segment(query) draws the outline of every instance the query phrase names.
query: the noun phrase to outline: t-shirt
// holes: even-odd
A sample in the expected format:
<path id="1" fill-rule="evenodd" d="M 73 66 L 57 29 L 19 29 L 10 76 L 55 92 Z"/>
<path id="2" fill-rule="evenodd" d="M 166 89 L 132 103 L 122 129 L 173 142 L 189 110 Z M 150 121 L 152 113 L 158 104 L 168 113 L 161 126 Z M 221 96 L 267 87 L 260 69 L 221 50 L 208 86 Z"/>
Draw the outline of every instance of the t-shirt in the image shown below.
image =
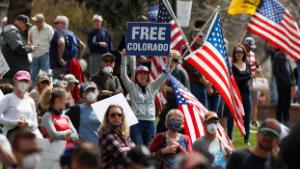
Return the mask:
<path id="1" fill-rule="evenodd" d="M 5 95 L 3 99 L 1 99 L 0 104 L 0 115 L 2 115 L 0 118 L 0 124 L 3 124 L 4 134 L 5 134 L 10 130 L 18 126 L 18 119 L 25 119 L 28 123 L 30 130 L 35 133 L 37 129 L 38 124 L 37 119 L 37 115 L 35 105 L 33 99 L 29 97 L 26 97 L 22 99 L 15 95 L 15 93 L 11 93 L 6 95 Z"/>
<path id="2" fill-rule="evenodd" d="M 285 168 L 282 162 L 274 157 L 269 156 L 271 157 L 265 158 L 259 157 L 250 152 L 250 150 L 248 149 L 242 149 L 244 150 L 240 150 L 233 152 L 231 156 L 229 161 L 228 161 L 226 169 L 283 169 Z"/>
<path id="3" fill-rule="evenodd" d="M 96 114 L 93 110 L 92 107 L 87 105 L 83 103 L 83 104 L 78 105 L 80 106 L 80 116 L 79 135 L 79 139 L 98 145 L 98 131 L 100 124 L 100 122 Z"/>

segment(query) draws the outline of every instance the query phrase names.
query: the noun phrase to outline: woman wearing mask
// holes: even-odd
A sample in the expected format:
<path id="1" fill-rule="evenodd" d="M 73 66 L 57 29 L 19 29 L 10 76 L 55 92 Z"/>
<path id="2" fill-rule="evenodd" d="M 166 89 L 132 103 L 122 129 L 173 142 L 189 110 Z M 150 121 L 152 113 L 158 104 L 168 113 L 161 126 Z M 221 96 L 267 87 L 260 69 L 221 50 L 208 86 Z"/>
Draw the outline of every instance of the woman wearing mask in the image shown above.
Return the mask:
<path id="1" fill-rule="evenodd" d="M 174 168 L 175 160 L 175 156 L 180 153 L 188 153 L 192 151 L 191 145 L 191 141 L 189 137 L 180 133 L 183 122 L 183 114 L 180 110 L 176 109 L 171 109 L 168 113 L 166 117 L 166 124 L 167 130 L 166 132 L 157 134 L 149 146 L 150 151 L 157 157 L 162 159 L 162 163 L 160 164 L 160 168 L 167 169 L 169 169 Z"/>
<path id="2" fill-rule="evenodd" d="M 73 107 L 66 113 L 70 118 L 75 128 L 79 134 L 79 137 L 80 141 L 86 141 L 98 146 L 98 129 L 100 125 L 100 122 L 92 108 L 91 105 L 97 101 L 98 93 L 97 87 L 95 83 L 93 82 L 85 82 L 82 86 L 83 93 L 82 95 L 84 103 L 77 105 Z"/>
<path id="3" fill-rule="evenodd" d="M 41 124 L 44 135 L 45 134 L 46 138 L 49 138 L 49 141 L 52 142 L 56 140 L 66 140 L 67 142 L 67 146 L 72 146 L 73 142 L 77 140 L 78 136 L 76 130 L 68 117 L 62 113 L 65 109 L 66 101 L 66 93 L 65 89 L 61 88 L 48 88 L 42 93 L 41 100 L 41 105 L 43 108 L 49 110 L 43 115 L 42 119 L 42 123 Z"/>
<path id="4" fill-rule="evenodd" d="M 118 105 L 110 105 L 105 113 L 103 121 L 99 131 L 99 145 L 101 153 L 101 164 L 102 164 L 101 168 L 114 168 L 123 169 L 125 164 L 125 158 L 128 152 L 134 147 L 134 143 L 131 140 L 129 136 L 129 127 L 127 123 L 125 115 L 122 107 Z"/>
<path id="5" fill-rule="evenodd" d="M 138 124 L 131 126 L 131 132 L 130 134 L 135 144 L 140 145 L 145 144 L 143 145 L 148 145 L 151 140 L 154 136 L 156 131 L 155 122 L 155 106 L 154 102 L 155 96 L 159 89 L 166 79 L 164 74 L 160 75 L 154 82 L 150 82 L 150 73 L 149 69 L 145 66 L 139 66 L 136 68 L 134 81 L 131 81 L 127 74 L 126 66 L 127 64 L 127 57 L 124 51 L 122 54 L 121 77 L 122 80 L 126 89 L 129 93 L 130 97 L 131 106 L 139 122 Z M 170 64 L 170 56 L 166 64 L 166 68 L 169 68 Z"/>
<path id="6" fill-rule="evenodd" d="M 28 90 L 31 82 L 31 77 L 29 72 L 23 70 L 17 72 L 14 77 L 14 92 L 6 95 L 1 99 L 0 104 L 0 122 L 3 126 L 4 132 L 9 138 L 9 135 L 18 128 L 29 128 L 31 132 L 32 132 L 38 137 L 42 137 L 38 129 L 37 115 L 35 105 L 33 100 L 29 96 Z"/>
<path id="7" fill-rule="evenodd" d="M 245 137 L 244 138 L 244 142 L 245 144 L 249 144 L 250 121 L 251 109 L 252 107 L 250 90 L 250 86 L 249 86 L 251 78 L 251 71 L 248 63 L 247 62 L 247 52 L 243 45 L 238 45 L 233 49 L 232 62 L 232 71 L 237 83 L 241 96 L 245 115 L 244 116 L 244 125 L 246 133 Z M 229 114 L 227 127 L 228 131 L 228 135 L 230 139 L 232 139 L 233 123 L 233 119 L 231 115 L 230 116 Z"/>
<path id="8" fill-rule="evenodd" d="M 229 159 L 231 152 L 231 148 L 226 145 L 224 145 L 222 141 L 217 137 L 217 131 L 219 123 L 218 117 L 216 113 L 214 112 L 207 112 L 205 115 L 204 119 L 204 123 L 205 131 L 206 131 L 205 136 L 202 137 L 197 140 L 193 143 L 193 151 L 199 152 L 207 155 L 208 158 L 214 168 L 223 169 L 225 169 L 228 158 Z"/>

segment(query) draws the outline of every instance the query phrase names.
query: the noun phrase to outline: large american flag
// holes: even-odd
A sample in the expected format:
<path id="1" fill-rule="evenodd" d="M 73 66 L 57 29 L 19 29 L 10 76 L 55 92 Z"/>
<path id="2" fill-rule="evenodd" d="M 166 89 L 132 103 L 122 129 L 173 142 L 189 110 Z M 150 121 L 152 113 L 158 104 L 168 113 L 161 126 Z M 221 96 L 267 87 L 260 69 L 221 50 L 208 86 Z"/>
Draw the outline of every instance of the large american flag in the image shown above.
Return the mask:
<path id="1" fill-rule="evenodd" d="M 174 50 L 179 50 L 184 47 L 185 43 L 185 41 L 181 32 L 179 28 L 178 29 L 178 25 L 176 22 L 174 17 L 173 19 L 170 13 L 170 12 L 166 7 L 165 3 L 161 0 L 159 2 L 159 7 L 157 19 L 157 22 L 162 23 L 169 23 L 172 25 L 171 36 L 170 44 L 170 48 Z M 151 75 L 153 79 L 156 79 L 161 72 L 162 74 L 162 65 L 164 65 L 166 59 L 162 59 L 161 57 L 154 56 L 153 58 L 152 56 L 151 67 Z M 161 92 L 160 92 L 156 95 L 155 99 L 155 103 L 158 109 L 161 111 L 164 104 L 166 103 L 165 94 Z"/>
<path id="2" fill-rule="evenodd" d="M 184 116 L 184 128 L 185 134 L 189 136 L 193 142 L 198 138 L 203 136 L 205 135 L 204 122 L 204 117 L 205 115 L 208 111 L 197 99 L 190 91 L 186 88 L 173 76 L 169 73 L 165 71 L 164 73 L 165 73 L 168 78 L 174 92 L 176 99 L 178 109 L 182 111 Z M 222 126 L 218 123 L 218 130 L 217 135 L 220 140 L 226 145 L 232 148 L 233 148 L 233 146 L 225 131 Z"/>
<path id="3" fill-rule="evenodd" d="M 251 19 L 248 24 L 248 30 L 253 33 L 256 34 L 281 50 L 291 57 L 295 60 L 300 60 L 300 36 L 299 29 L 296 23 L 289 12 L 281 3 L 276 0 L 263 0 L 259 7 L 258 7 L 257 11 Z"/>
<path id="4" fill-rule="evenodd" d="M 221 21 L 217 12 L 210 27 L 205 41 L 201 48 L 195 51 L 186 57 L 186 61 L 194 67 L 208 79 L 221 95 L 230 111 L 237 126 L 242 135 L 245 135 L 245 132 L 243 119 L 244 111 L 238 87 L 231 70 L 226 49 L 221 25 Z"/>

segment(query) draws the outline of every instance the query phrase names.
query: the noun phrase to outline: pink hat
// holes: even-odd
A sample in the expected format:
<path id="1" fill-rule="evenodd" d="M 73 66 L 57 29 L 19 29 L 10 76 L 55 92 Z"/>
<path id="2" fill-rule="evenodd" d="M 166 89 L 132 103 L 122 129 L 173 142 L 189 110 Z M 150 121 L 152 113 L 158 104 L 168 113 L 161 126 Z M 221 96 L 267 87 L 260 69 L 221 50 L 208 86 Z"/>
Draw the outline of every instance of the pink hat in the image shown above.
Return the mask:
<path id="1" fill-rule="evenodd" d="M 24 70 L 20 70 L 22 71 L 18 71 L 15 75 L 15 77 L 14 75 L 15 80 L 19 81 L 23 80 L 27 80 L 30 81 L 31 80 L 31 76 L 29 72 Z"/>

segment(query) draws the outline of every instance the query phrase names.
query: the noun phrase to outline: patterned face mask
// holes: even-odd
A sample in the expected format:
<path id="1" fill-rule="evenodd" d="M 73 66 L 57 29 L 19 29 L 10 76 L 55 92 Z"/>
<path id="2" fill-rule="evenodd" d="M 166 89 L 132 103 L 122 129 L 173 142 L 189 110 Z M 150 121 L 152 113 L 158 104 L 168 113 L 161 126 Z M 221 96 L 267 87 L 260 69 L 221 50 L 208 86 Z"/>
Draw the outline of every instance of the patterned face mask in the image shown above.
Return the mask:
<path id="1" fill-rule="evenodd" d="M 180 120 L 171 119 L 167 121 L 167 128 L 174 131 L 179 132 L 181 131 L 182 121 Z"/>

